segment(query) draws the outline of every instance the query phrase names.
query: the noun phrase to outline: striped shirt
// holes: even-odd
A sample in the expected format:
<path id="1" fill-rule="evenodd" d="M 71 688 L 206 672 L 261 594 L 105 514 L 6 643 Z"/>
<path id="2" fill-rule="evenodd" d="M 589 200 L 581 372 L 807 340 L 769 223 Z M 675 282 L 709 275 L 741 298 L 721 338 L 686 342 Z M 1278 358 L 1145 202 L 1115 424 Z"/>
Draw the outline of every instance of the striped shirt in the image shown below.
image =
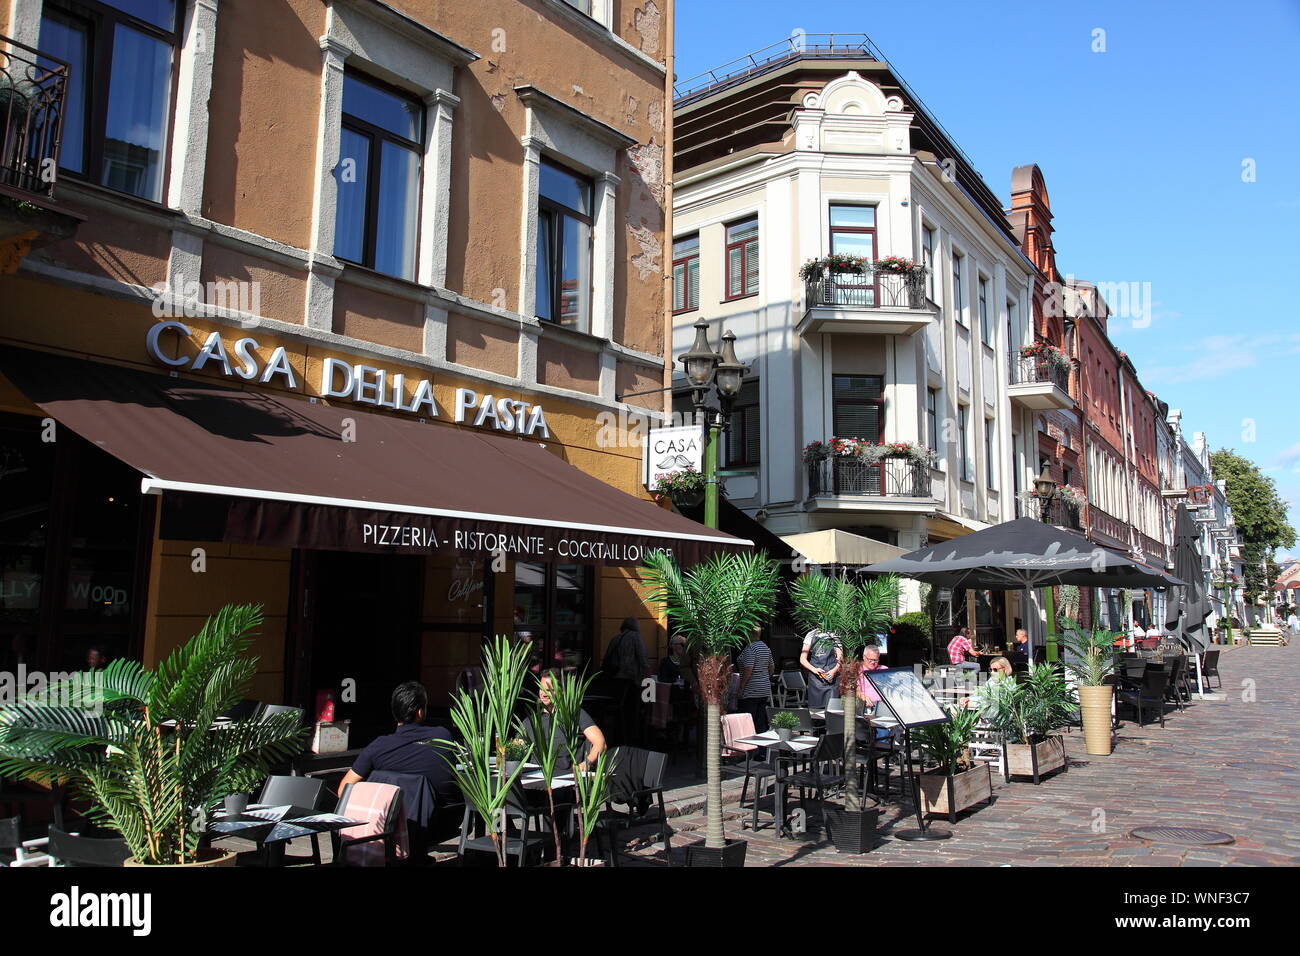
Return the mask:
<path id="1" fill-rule="evenodd" d="M 963 663 L 967 654 L 974 654 L 974 649 L 968 638 L 959 633 L 948 645 L 947 649 L 949 654 L 951 664 L 958 665 Z"/>
<path id="2" fill-rule="evenodd" d="M 741 672 L 746 667 L 753 667 L 749 681 L 739 692 L 738 697 L 742 699 L 765 698 L 770 697 L 771 689 L 770 673 L 774 666 L 774 659 L 768 646 L 760 639 L 750 643 L 738 656 L 737 667 Z"/>

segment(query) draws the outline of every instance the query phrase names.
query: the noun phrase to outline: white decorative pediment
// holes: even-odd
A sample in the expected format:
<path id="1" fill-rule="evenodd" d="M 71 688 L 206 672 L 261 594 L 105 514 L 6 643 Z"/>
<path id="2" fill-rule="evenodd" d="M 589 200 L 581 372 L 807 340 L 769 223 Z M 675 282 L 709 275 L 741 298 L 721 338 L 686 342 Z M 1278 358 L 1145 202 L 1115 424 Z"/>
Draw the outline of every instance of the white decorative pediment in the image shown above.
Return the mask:
<path id="1" fill-rule="evenodd" d="M 888 110 L 888 99 L 878 86 L 855 72 L 850 72 L 826 84 L 819 95 L 820 107 L 828 114 L 835 114 L 865 116 L 882 116 Z"/>

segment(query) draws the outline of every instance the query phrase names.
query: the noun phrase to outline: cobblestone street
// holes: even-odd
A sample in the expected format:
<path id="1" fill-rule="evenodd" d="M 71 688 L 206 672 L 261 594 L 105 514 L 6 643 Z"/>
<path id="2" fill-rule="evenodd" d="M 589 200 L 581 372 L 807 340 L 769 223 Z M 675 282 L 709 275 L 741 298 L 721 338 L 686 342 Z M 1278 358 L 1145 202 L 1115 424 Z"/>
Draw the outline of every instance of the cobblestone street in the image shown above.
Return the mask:
<path id="1" fill-rule="evenodd" d="M 1111 757 L 1088 757 L 1079 730 L 1066 735 L 1070 766 L 1037 786 L 1028 781 L 1005 784 L 995 775 L 995 800 L 960 816 L 950 841 L 911 844 L 888 838 L 891 830 L 915 827 L 909 805 L 894 797 L 882 807 L 882 843 L 860 858 L 839 854 L 815 832 L 804 841 L 777 839 L 770 825 L 755 834 L 740 829 L 740 814 L 734 805 L 727 806 L 727 835 L 748 839 L 747 866 L 826 865 L 925 865 L 1236 866 L 1300 865 L 1300 744 L 1292 730 L 1300 708 L 1300 650 L 1294 647 L 1240 647 L 1225 651 L 1220 663 L 1226 700 L 1195 702 L 1182 711 L 1169 710 L 1163 730 L 1156 721 L 1142 728 L 1124 719 Z M 1232 845 L 1201 847 L 1148 843 L 1127 835 L 1134 827 L 1153 824 L 1198 827 L 1223 831 L 1236 838 Z M 702 836 L 704 816 L 696 812 L 674 820 L 674 859 L 681 860 L 681 846 Z M 663 850 L 656 844 L 635 851 L 638 862 L 663 864 Z"/>

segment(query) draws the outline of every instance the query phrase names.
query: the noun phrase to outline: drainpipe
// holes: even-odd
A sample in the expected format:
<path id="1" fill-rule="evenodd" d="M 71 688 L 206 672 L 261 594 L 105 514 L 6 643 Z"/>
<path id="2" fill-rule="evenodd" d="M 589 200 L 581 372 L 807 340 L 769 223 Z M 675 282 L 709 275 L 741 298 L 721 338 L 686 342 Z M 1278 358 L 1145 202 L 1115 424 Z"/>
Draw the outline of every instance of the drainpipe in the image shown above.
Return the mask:
<path id="1" fill-rule="evenodd" d="M 662 164 L 664 193 L 664 230 L 663 234 L 665 367 L 664 374 L 664 413 L 670 417 L 672 409 L 672 394 L 673 360 L 672 353 L 673 331 L 673 284 L 672 261 L 673 225 L 673 161 L 674 137 L 673 90 L 675 74 L 675 55 L 674 38 L 675 0 L 666 0 L 665 76 L 664 86 L 665 106 L 664 155 Z"/>

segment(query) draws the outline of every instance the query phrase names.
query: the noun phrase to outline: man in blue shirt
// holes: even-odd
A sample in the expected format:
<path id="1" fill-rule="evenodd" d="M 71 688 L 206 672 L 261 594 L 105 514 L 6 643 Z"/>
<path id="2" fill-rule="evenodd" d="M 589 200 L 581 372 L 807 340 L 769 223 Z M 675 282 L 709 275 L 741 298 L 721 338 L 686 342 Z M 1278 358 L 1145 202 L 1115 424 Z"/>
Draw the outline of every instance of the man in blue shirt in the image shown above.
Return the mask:
<path id="1" fill-rule="evenodd" d="M 443 747 L 424 743 L 436 739 L 452 741 L 451 733 L 444 727 L 427 727 L 422 725 L 427 709 L 427 692 L 420 682 L 408 681 L 398 686 L 391 696 L 391 710 L 397 725 L 394 733 L 378 737 L 363 749 L 339 786 L 339 795 L 348 784 L 365 781 L 372 772 L 383 770 L 425 776 L 438 796 L 440 803 L 456 795 L 453 775 L 445 756 L 448 752 Z"/>

